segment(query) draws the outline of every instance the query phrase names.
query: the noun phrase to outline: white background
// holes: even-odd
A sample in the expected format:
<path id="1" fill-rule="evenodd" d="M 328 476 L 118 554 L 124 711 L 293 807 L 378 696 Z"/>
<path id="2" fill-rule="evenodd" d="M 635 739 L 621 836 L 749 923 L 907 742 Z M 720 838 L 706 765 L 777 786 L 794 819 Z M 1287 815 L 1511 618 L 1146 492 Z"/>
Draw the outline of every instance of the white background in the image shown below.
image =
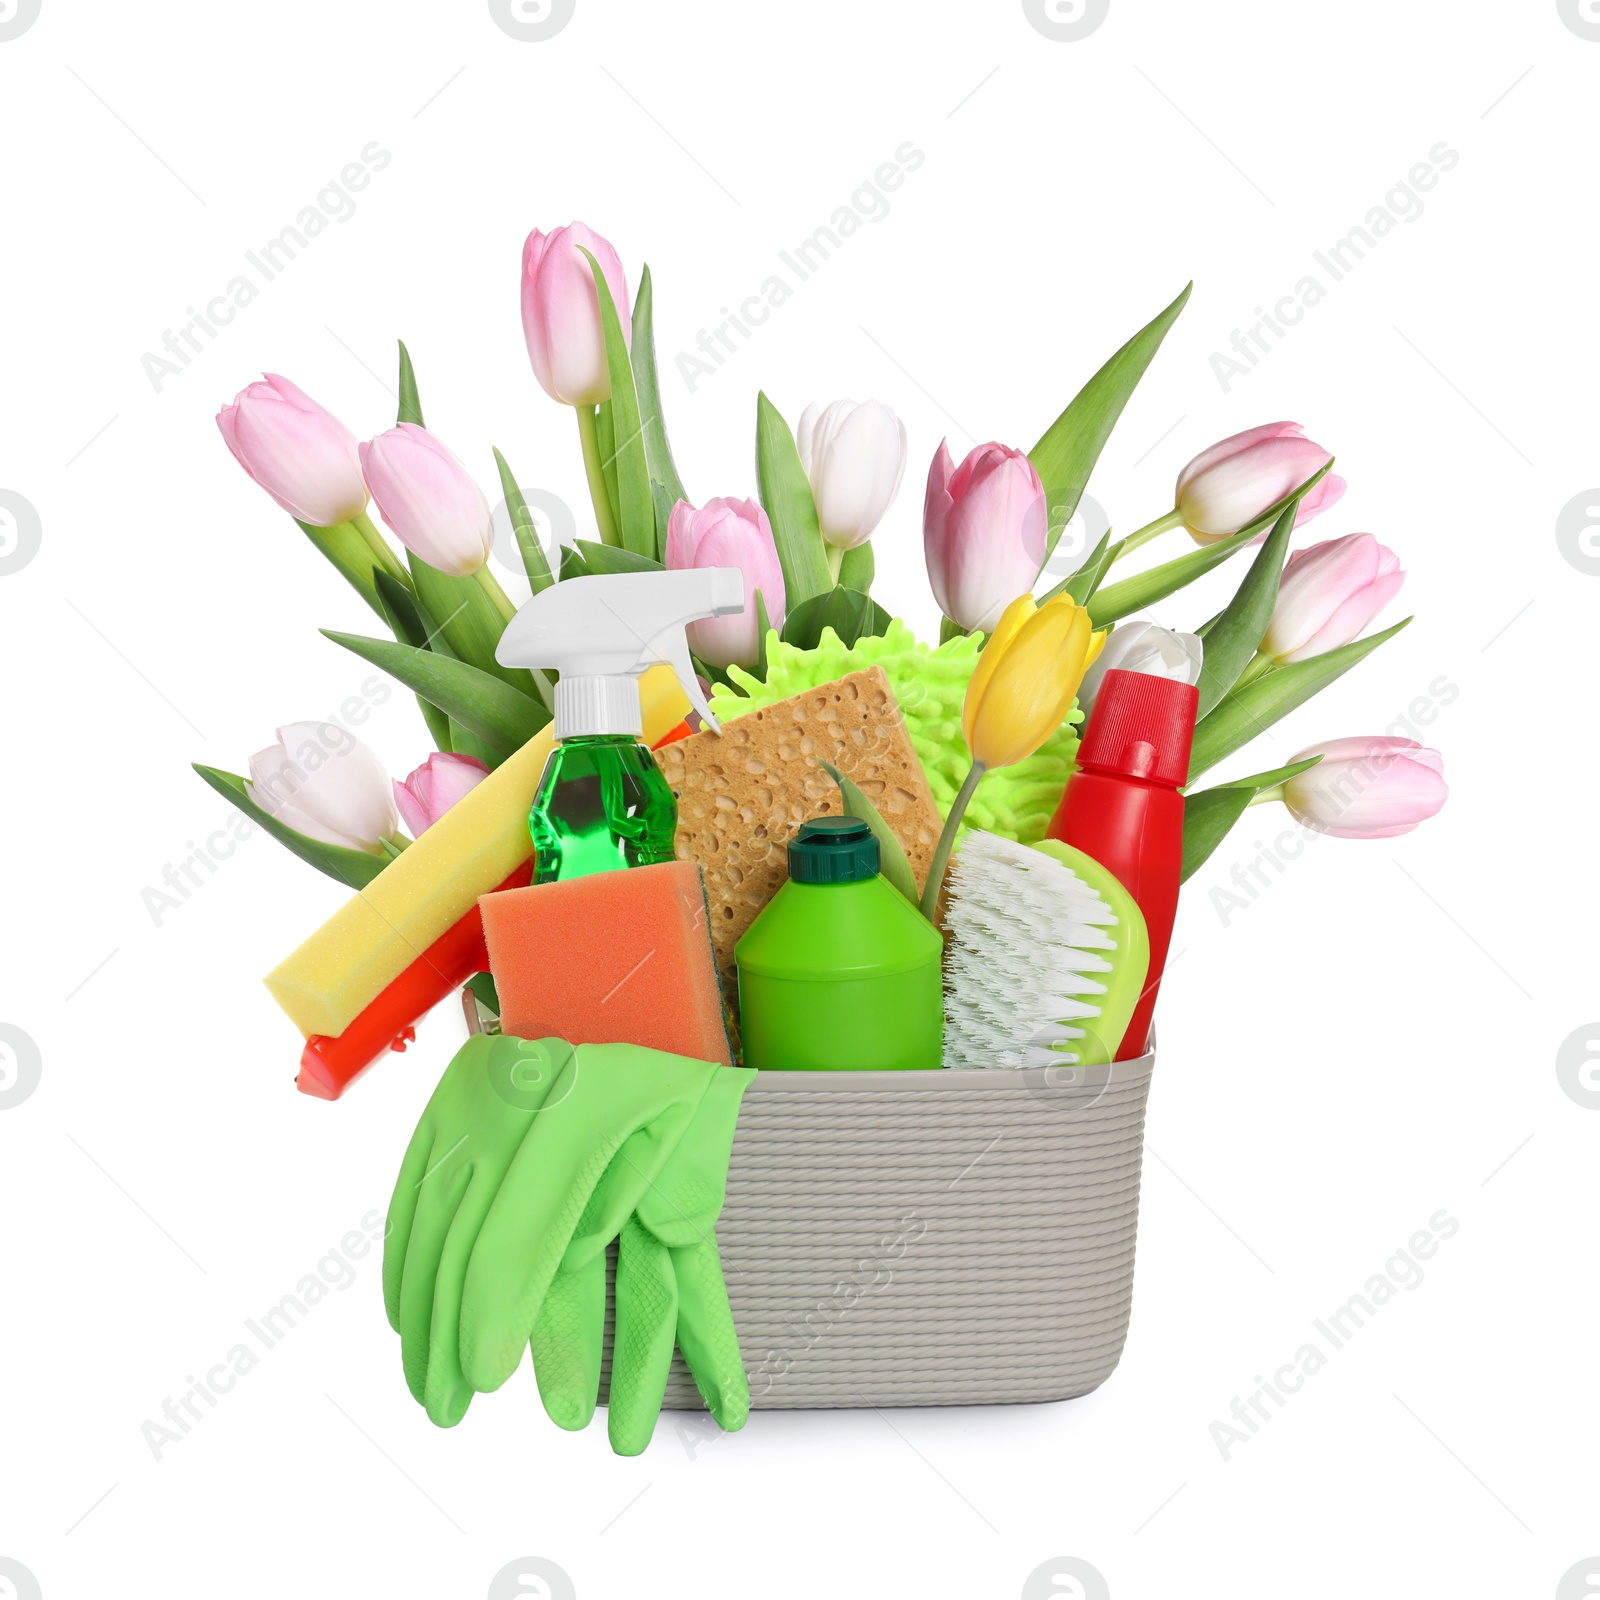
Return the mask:
<path id="1" fill-rule="evenodd" d="M 0 580 L 7 870 L 2 1021 L 37 1043 L 40 1086 L 0 1116 L 1 1554 L 29 1568 L 44 1595 L 480 1595 L 515 1557 L 556 1561 L 580 1596 L 1015 1594 L 1053 1557 L 1091 1562 L 1113 1596 L 1556 1595 L 1564 1572 L 1595 1554 L 1595 1097 L 1562 1092 L 1557 1049 L 1594 1018 L 1595 575 L 1562 557 L 1557 515 L 1600 478 L 1594 397 L 1595 104 L 1600 54 L 1551 1 L 1328 6 L 1123 0 L 1081 41 L 1049 40 L 1015 3 L 767 7 L 584 0 L 556 38 L 519 43 L 484 6 L 44 4 L 34 25 L 0 45 L 0 134 L 7 188 L 0 357 L 0 484 L 38 510 L 40 551 Z M 521 239 L 577 216 L 654 270 L 668 422 L 691 495 L 751 494 L 755 390 L 795 420 L 808 399 L 878 396 L 907 420 L 913 464 L 878 541 L 880 597 L 925 632 L 934 624 L 919 553 L 922 476 L 940 438 L 1030 445 L 1095 365 L 1193 276 L 1195 295 L 1106 451 L 1090 490 L 1123 532 L 1161 512 L 1181 462 L 1221 435 L 1289 416 L 1335 451 L 1351 490 L 1311 537 L 1371 529 L 1403 557 L 1411 629 L 1225 769 L 1270 767 L 1315 738 L 1381 731 L 1442 677 L 1457 692 L 1423 734 L 1442 751 L 1453 797 L 1440 817 L 1396 842 L 1319 842 L 1226 926 L 1207 895 L 1287 819 L 1254 810 L 1189 888 L 1162 1005 L 1132 1329 L 1120 1368 L 1098 1393 L 1066 1405 L 973 1411 L 755 1416 L 742 1435 L 707 1442 L 669 1416 L 640 1460 L 547 1424 L 527 1372 L 445 1434 L 408 1399 L 372 1256 L 179 1443 L 154 1460 L 140 1429 L 374 1209 L 461 1026 L 452 1012 L 335 1106 L 293 1092 L 297 1037 L 258 981 L 345 893 L 258 835 L 157 923 L 142 894 L 229 815 L 186 764 L 240 768 L 280 722 L 330 713 L 369 673 L 313 630 L 368 627 L 363 606 L 227 456 L 212 415 L 263 368 L 290 375 L 366 437 L 393 423 L 393 339 L 414 351 L 429 424 L 491 484 L 490 444 L 589 522 L 574 427 L 530 377 L 516 309 Z M 927 156 L 890 204 L 692 395 L 672 363 L 907 140 Z M 1209 1430 L 1442 1208 L 1460 1225 L 1425 1271 L 1228 1461 Z M 158 393 L 140 363 L 373 140 L 393 155 L 357 203 Z M 1443 140 L 1460 161 L 1284 341 L 1225 393 L 1209 362 Z M 414 704 L 396 692 L 361 731 L 398 774 L 426 750 Z M 1187 593 L 1159 618 L 1193 627 L 1216 597 Z M 1085 1592 L 1045 1574 L 1027 1594 Z"/>

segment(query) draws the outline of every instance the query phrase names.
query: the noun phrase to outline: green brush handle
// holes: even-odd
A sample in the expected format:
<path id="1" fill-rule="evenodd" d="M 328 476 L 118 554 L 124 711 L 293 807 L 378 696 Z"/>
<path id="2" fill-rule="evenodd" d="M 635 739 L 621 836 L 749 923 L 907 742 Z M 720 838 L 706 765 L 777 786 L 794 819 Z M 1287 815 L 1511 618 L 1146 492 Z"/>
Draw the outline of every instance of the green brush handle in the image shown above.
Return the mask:
<path id="1" fill-rule="evenodd" d="M 1031 847 L 1068 867 L 1106 902 L 1117 918 L 1115 926 L 1105 931 L 1117 947 L 1110 959 L 1112 971 L 1102 978 L 1107 992 L 1101 1002 L 1099 1019 L 1084 1019 L 1085 1038 L 1070 1047 L 1089 1066 L 1104 1066 L 1114 1060 L 1142 992 L 1149 965 L 1149 942 L 1144 916 L 1130 894 L 1109 870 L 1083 851 L 1055 840 L 1042 840 Z"/>

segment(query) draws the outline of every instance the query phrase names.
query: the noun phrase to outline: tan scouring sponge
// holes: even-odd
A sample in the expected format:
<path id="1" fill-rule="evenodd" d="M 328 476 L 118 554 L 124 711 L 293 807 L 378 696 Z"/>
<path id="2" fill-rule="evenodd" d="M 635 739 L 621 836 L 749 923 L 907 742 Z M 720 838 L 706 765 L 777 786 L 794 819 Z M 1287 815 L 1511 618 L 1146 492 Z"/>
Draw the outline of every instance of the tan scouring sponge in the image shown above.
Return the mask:
<path id="1" fill-rule="evenodd" d="M 724 722 L 722 735 L 704 731 L 655 751 L 655 756 L 679 803 L 676 855 L 699 862 L 704 872 L 712 936 L 726 998 L 736 995 L 735 944 L 786 879 L 786 845 L 795 828 L 809 817 L 841 813 L 840 789 L 821 763 L 830 763 L 853 780 L 872 801 L 902 845 L 920 886 L 926 875 L 942 822 L 884 673 L 876 665 Z"/>

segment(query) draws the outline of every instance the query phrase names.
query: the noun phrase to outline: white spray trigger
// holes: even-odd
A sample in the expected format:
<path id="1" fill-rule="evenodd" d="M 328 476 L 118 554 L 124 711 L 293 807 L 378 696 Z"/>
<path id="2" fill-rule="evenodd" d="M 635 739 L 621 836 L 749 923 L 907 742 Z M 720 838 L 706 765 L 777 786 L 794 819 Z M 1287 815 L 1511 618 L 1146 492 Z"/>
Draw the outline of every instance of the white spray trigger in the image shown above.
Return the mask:
<path id="1" fill-rule="evenodd" d="M 706 727 L 720 735 L 721 728 L 700 688 L 698 677 L 694 669 L 685 633 L 680 628 L 672 639 L 660 641 L 661 654 L 658 659 L 666 661 L 674 670 L 682 690 Z"/>
<path id="2" fill-rule="evenodd" d="M 659 662 L 673 668 L 684 694 L 709 728 L 722 731 L 698 685 L 685 630 L 691 622 L 745 610 L 744 577 L 736 566 L 666 571 L 592 575 L 553 585 L 528 600 L 505 630 L 495 652 L 501 665 L 558 669 L 562 676 L 556 687 L 556 739 L 589 734 L 639 734 L 640 724 L 637 676 Z"/>

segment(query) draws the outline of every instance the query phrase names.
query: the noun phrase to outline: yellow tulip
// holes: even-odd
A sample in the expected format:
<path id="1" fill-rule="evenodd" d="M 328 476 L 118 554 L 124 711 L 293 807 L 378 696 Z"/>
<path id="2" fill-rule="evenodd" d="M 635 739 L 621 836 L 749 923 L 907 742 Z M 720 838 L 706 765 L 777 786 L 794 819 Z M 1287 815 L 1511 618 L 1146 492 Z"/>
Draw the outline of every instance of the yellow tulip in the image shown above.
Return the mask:
<path id="1" fill-rule="evenodd" d="M 1006 607 L 984 647 L 968 687 L 963 706 L 963 731 L 974 762 L 947 816 L 925 883 L 920 909 L 933 921 L 945 867 L 966 807 L 986 770 L 1019 762 L 1038 749 L 1060 725 L 1071 708 L 1084 675 L 1104 645 L 1107 633 L 1093 631 L 1087 610 L 1063 593 L 1040 606 L 1026 593 Z"/>
<path id="2" fill-rule="evenodd" d="M 1070 710 L 1083 677 L 1105 643 L 1106 632 L 1093 632 L 1087 609 L 1063 594 L 1038 607 L 1028 594 L 1016 599 L 1006 608 L 984 648 L 965 696 L 962 728 L 974 760 L 986 770 L 1015 763 L 1035 752 L 1058 727 Z"/>

